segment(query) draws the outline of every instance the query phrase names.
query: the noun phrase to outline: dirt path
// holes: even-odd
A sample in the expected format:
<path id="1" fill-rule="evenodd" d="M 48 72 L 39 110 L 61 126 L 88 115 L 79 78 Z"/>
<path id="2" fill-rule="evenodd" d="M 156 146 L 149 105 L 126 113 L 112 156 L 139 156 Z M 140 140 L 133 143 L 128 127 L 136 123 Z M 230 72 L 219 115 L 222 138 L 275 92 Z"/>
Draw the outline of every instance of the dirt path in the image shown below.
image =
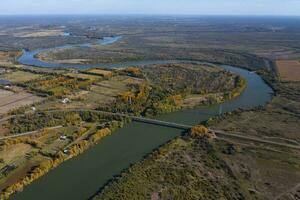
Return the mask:
<path id="1" fill-rule="evenodd" d="M 106 115 L 110 115 L 114 116 L 125 117 L 131 118 L 132 120 L 141 122 L 142 123 L 148 123 L 155 124 L 160 126 L 164 126 L 178 128 L 186 130 L 187 130 L 193 127 L 189 125 L 180 124 L 158 120 L 148 118 L 133 116 L 121 113 L 115 113 L 103 111 L 96 110 L 82 109 L 73 109 L 69 110 L 58 110 L 44 111 L 49 113 L 62 112 L 91 112 L 98 113 Z M 271 145 L 276 146 L 289 148 L 297 150 L 300 150 L 300 146 L 296 145 L 293 145 L 282 143 L 266 140 L 260 138 L 247 136 L 236 134 L 227 133 L 227 132 L 220 130 L 215 130 L 211 129 L 209 130 L 215 133 L 217 137 L 234 138 L 238 139 L 245 140 L 262 143 Z M 8 138 L 12 137 L 16 137 L 33 134 L 37 132 L 34 131 L 32 132 L 20 134 L 17 136 L 7 136 Z M 17 116 L 10 116 L 12 117 L 7 117 L 7 119 L 10 119 Z M 0 140 L 3 139 L 7 139 L 5 136 L 4 138 L 0 138 Z"/>
<path id="2" fill-rule="evenodd" d="M 41 131 L 42 130 L 38 130 L 34 131 L 23 133 L 12 135 L 10 136 L 0 137 L 0 140 L 3 140 L 16 138 L 24 136 L 27 136 L 35 134 Z M 51 130 L 58 129 L 64 127 L 62 126 L 56 126 L 54 127 L 48 127 L 47 129 L 47 127 L 44 129 Z"/>

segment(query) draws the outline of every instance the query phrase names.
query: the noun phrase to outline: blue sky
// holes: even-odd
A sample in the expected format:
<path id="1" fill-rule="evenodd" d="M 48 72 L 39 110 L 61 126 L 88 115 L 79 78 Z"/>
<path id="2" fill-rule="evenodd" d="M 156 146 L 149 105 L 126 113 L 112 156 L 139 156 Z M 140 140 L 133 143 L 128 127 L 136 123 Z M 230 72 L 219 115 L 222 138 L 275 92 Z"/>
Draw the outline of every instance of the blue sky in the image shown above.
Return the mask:
<path id="1" fill-rule="evenodd" d="M 300 0 L 0 0 L 0 14 L 4 15 L 19 14 L 187 14 L 210 15 L 290 15 L 296 15 L 300 16 Z"/>

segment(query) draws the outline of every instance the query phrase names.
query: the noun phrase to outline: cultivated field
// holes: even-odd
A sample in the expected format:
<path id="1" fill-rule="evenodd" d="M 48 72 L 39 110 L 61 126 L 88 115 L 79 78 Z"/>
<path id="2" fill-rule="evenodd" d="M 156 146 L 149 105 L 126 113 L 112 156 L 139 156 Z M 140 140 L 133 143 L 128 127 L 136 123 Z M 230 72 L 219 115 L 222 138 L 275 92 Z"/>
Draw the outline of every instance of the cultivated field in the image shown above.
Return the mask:
<path id="1" fill-rule="evenodd" d="M 20 83 L 34 80 L 38 79 L 42 77 L 42 75 L 30 73 L 31 72 L 19 71 L 13 71 L 15 72 L 8 73 L 1 75 L 0 74 L 0 79 L 3 79 L 8 80 L 13 83 Z"/>
<path id="2" fill-rule="evenodd" d="M 87 71 L 90 73 L 91 73 L 103 76 L 112 76 L 112 72 L 107 70 L 99 69 L 92 69 Z"/>
<path id="3" fill-rule="evenodd" d="M 296 60 L 279 60 L 276 62 L 279 73 L 282 80 L 287 81 L 300 81 L 300 61 Z"/>
<path id="4" fill-rule="evenodd" d="M 115 76 L 117 77 L 112 77 L 111 80 L 107 80 L 95 83 L 86 94 L 82 95 L 78 95 L 82 97 L 78 101 L 74 101 L 73 103 L 78 102 L 76 103 L 82 104 L 82 106 L 91 108 L 95 108 L 99 106 L 103 106 L 112 104 L 118 95 L 128 90 L 127 84 L 123 82 L 129 77 Z"/>
<path id="5" fill-rule="evenodd" d="M 12 58 L 21 54 L 21 52 L 19 51 L 0 51 L 0 60 L 8 60 Z"/>
<path id="6" fill-rule="evenodd" d="M 102 77 L 97 76 L 99 75 L 95 75 L 80 73 L 74 73 L 70 72 L 72 73 L 67 73 L 66 75 L 71 77 L 76 78 L 86 79 L 93 80 L 93 81 L 101 79 Z"/>
<path id="7" fill-rule="evenodd" d="M 16 57 L 21 55 L 21 51 L 0 51 L 0 65 L 7 66 L 9 66 L 15 61 Z"/>
<path id="8" fill-rule="evenodd" d="M 28 31 L 20 32 L 14 35 L 16 37 L 22 37 L 26 38 L 35 37 L 41 37 L 58 36 L 62 36 L 64 32 L 61 30 L 49 30 L 45 29 L 47 30 L 41 30 L 37 31 L 33 30 L 34 31 Z"/>
<path id="9" fill-rule="evenodd" d="M 42 100 L 42 98 L 26 92 L 24 91 L 16 92 L 16 93 L 9 91 L 0 89 L 0 100 L 1 98 L 0 107 L 0 115 L 8 112 L 11 110 L 19 108 L 23 106 L 30 105 L 34 103 L 36 103 Z"/>
<path id="10" fill-rule="evenodd" d="M 127 81 L 132 77 L 124 76 L 119 76 L 112 77 L 107 80 L 101 80 L 102 78 L 101 76 L 86 74 L 81 74 L 69 73 L 68 76 L 72 75 L 73 77 L 89 79 L 94 83 L 87 89 L 79 89 L 65 96 L 70 99 L 70 102 L 66 104 L 61 103 L 61 98 L 52 100 L 53 101 L 48 101 L 42 104 L 37 106 L 37 108 L 42 110 L 53 109 L 76 109 L 80 108 L 93 109 L 104 106 L 112 104 L 115 100 L 117 96 L 123 92 L 127 91 L 129 89 L 127 86 Z M 67 90 L 64 87 L 63 90 Z"/>
<path id="11" fill-rule="evenodd" d="M 2 161 L 0 164 L 0 169 L 2 173 L 0 175 L 0 190 L 14 183 L 25 176 L 31 169 L 33 167 L 44 161 L 49 160 L 49 156 L 51 155 L 51 152 L 55 152 L 59 151 L 61 146 L 65 146 L 70 140 L 60 140 L 59 138 L 60 134 L 68 135 L 72 135 L 77 129 L 65 127 L 58 130 L 48 130 L 47 132 L 43 131 L 37 133 L 35 137 L 23 137 L 15 140 L 15 144 L 10 144 L 8 139 L 0 144 L 1 148 L 0 153 L 0 158 Z M 12 166 L 11 170 L 9 166 Z"/>
<path id="12" fill-rule="evenodd" d="M 46 94 L 50 98 L 35 106 L 38 110 L 78 108 L 83 109 L 101 109 L 113 112 L 123 112 L 137 115 L 150 116 L 194 106 L 215 103 L 240 93 L 245 83 L 239 77 L 214 68 L 186 65 L 157 65 L 135 71 L 121 70 L 111 71 L 96 68 L 77 72 L 67 69 L 46 69 L 24 66 L 26 72 L 15 69 L 16 57 L 20 55 L 21 49 L 31 50 L 72 44 L 95 43 L 97 38 L 105 36 L 122 36 L 122 40 L 110 45 L 93 45 L 89 48 L 84 47 L 66 48 L 43 52 L 36 56 L 43 60 L 65 63 L 115 63 L 139 60 L 193 60 L 239 66 L 254 70 L 259 74 L 272 76 L 265 80 L 274 87 L 276 94 L 273 100 L 264 108 L 260 108 L 249 111 L 237 111 L 210 122 L 209 126 L 228 132 L 293 145 L 300 145 L 299 129 L 300 97 L 300 62 L 295 59 L 300 59 L 300 19 L 261 18 L 257 20 L 245 18 L 236 18 L 192 17 L 147 17 L 139 18 L 133 17 L 105 19 L 70 21 L 62 18 L 65 29 L 50 19 L 43 25 L 29 26 L 13 24 L 0 30 L 0 66 L 11 66 L 11 73 L 4 74 L 2 78 L 20 84 L 29 91 Z M 300 161 L 298 152 L 279 147 L 234 139 L 207 140 L 202 138 L 192 138 L 187 135 L 176 139 L 165 145 L 143 161 L 134 165 L 126 172 L 109 184 L 96 199 L 274 199 L 285 195 L 299 186 L 300 178 Z M 99 135 L 96 129 L 115 120 L 108 117 L 98 116 L 88 112 L 76 113 L 45 113 L 38 115 L 30 115 L 5 122 L 0 129 L 0 135 L 20 133 L 58 125 L 64 125 L 59 130 L 43 131 L 37 136 L 21 138 L 0 142 L 0 190 L 15 183 L 27 175 L 34 180 L 62 162 L 68 157 L 75 156 L 87 149 Z M 0 90 L 0 116 L 11 110 L 43 100 L 43 99 L 18 88 L 19 92 Z M 278 83 L 272 72 L 276 60 L 279 73 L 283 81 Z M 30 181 L 23 185 L 24 180 L 14 185 L 13 191 L 18 191 Z M 63 29 L 71 33 L 69 37 L 62 37 Z M 71 148 L 70 155 L 62 153 L 67 146 Z M 61 101 L 65 98 L 70 99 L 66 104 Z M 100 138 L 108 135 L 100 133 Z"/>

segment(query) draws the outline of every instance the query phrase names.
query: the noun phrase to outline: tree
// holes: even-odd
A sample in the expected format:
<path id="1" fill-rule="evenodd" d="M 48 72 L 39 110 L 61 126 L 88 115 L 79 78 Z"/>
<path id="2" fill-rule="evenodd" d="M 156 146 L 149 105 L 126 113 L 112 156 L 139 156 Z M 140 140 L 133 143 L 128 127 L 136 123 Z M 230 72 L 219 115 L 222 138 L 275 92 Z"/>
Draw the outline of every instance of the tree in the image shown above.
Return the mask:
<path id="1" fill-rule="evenodd" d="M 211 131 L 210 133 L 209 129 L 202 125 L 198 125 L 191 128 L 190 132 L 190 136 L 194 138 L 214 138 L 215 136 Z"/>

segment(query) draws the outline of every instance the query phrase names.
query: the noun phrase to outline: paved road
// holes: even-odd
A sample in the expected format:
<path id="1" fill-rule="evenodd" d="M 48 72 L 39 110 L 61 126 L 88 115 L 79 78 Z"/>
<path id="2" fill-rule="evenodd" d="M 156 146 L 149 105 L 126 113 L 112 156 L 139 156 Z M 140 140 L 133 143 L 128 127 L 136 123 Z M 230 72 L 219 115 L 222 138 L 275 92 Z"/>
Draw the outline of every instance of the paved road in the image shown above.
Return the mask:
<path id="1" fill-rule="evenodd" d="M 123 117 L 131 118 L 132 120 L 137 121 L 144 123 L 153 124 L 161 126 L 165 126 L 175 128 L 186 130 L 189 130 L 193 126 L 169 122 L 141 117 L 120 113 L 115 113 L 104 111 L 95 110 L 81 109 L 72 109 L 68 110 L 57 110 L 43 111 L 48 113 L 67 112 L 92 112 L 107 115 Z M 215 133 L 217 137 L 223 137 L 240 139 L 245 140 L 262 143 L 272 145 L 300 150 L 300 146 L 296 145 L 293 145 L 266 140 L 255 137 L 246 136 L 237 134 L 228 133 L 224 131 L 220 130 L 216 130 L 210 129 L 210 131 Z M 37 132 L 28 132 L 30 133 L 19 134 L 18 136 L 13 136 L 15 137 L 33 134 Z M 6 118 L 10 119 L 17 116 L 12 116 Z M 10 137 L 12 136 L 7 136 Z"/>

